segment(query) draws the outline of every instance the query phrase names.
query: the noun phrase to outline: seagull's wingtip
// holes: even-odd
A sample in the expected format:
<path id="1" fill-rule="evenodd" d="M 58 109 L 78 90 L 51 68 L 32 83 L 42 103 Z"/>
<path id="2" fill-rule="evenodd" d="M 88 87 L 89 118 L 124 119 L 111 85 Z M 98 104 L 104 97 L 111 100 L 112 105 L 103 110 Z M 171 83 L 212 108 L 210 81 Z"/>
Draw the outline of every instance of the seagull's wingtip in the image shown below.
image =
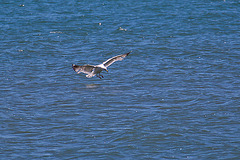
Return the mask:
<path id="1" fill-rule="evenodd" d="M 127 57 L 131 52 L 133 51 L 131 51 L 127 53 Z"/>

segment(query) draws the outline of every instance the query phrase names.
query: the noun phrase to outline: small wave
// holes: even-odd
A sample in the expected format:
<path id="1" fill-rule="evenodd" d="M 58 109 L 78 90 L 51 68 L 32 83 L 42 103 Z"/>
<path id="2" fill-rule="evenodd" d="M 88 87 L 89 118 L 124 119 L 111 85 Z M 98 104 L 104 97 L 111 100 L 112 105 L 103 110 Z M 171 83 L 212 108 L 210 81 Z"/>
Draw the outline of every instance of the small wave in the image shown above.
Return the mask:
<path id="1" fill-rule="evenodd" d="M 118 30 L 122 31 L 126 31 L 128 30 L 121 27 L 119 27 Z"/>
<path id="2" fill-rule="evenodd" d="M 53 34 L 60 33 L 64 33 L 60 31 L 52 31 L 49 33 Z"/>

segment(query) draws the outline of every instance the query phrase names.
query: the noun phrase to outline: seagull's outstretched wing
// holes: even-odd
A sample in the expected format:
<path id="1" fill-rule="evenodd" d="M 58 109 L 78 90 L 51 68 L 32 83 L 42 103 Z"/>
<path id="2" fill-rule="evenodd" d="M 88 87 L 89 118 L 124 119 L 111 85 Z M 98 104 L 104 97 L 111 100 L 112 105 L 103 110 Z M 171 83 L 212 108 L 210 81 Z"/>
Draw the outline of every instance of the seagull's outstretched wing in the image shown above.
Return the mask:
<path id="1" fill-rule="evenodd" d="M 114 56 L 116 57 L 113 57 L 104 62 L 103 63 L 104 66 L 107 67 L 109 66 L 116 61 L 121 61 L 122 60 L 132 52 L 130 52 L 125 54 Z"/>
<path id="2" fill-rule="evenodd" d="M 72 67 L 74 71 L 78 73 L 78 74 L 82 72 L 89 75 L 90 73 L 91 75 L 91 73 L 95 67 L 91 65 L 86 65 L 80 66 L 73 64 L 72 63 Z"/>

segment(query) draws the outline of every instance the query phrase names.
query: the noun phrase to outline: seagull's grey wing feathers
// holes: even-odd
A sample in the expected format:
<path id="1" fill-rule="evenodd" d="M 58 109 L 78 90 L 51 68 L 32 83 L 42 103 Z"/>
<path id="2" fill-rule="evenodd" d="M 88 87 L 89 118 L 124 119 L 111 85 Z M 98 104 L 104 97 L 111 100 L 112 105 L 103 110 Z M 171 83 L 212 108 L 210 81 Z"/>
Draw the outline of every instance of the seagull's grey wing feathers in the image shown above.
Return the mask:
<path id="1" fill-rule="evenodd" d="M 86 65 L 80 66 L 73 64 L 72 67 L 74 71 L 78 73 L 78 74 L 82 72 L 86 74 L 91 74 L 91 73 L 95 67 L 91 65 Z"/>
<path id="2" fill-rule="evenodd" d="M 111 64 L 117 61 L 121 61 L 122 60 L 132 52 L 130 52 L 125 54 L 119 55 L 118 55 L 107 60 L 108 61 L 103 62 L 103 65 L 106 67 L 110 66 Z"/>

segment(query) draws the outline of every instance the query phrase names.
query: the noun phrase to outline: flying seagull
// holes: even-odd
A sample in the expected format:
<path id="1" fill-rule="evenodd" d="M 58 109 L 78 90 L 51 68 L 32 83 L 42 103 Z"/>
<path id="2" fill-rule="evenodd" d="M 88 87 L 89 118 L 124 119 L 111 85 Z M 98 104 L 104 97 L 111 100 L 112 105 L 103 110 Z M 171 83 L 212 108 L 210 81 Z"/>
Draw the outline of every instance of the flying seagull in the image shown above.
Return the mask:
<path id="1" fill-rule="evenodd" d="M 129 53 L 118 55 L 111 58 L 107 60 L 101 64 L 97 65 L 91 65 L 87 64 L 87 65 L 80 66 L 73 64 L 72 65 L 73 70 L 78 74 L 82 72 L 88 75 L 85 76 L 88 78 L 90 78 L 96 75 L 98 77 L 101 79 L 104 78 L 100 73 L 104 70 L 108 72 L 107 67 L 111 65 L 113 63 L 117 61 L 121 61 L 122 60 L 132 52 L 129 52 Z"/>

